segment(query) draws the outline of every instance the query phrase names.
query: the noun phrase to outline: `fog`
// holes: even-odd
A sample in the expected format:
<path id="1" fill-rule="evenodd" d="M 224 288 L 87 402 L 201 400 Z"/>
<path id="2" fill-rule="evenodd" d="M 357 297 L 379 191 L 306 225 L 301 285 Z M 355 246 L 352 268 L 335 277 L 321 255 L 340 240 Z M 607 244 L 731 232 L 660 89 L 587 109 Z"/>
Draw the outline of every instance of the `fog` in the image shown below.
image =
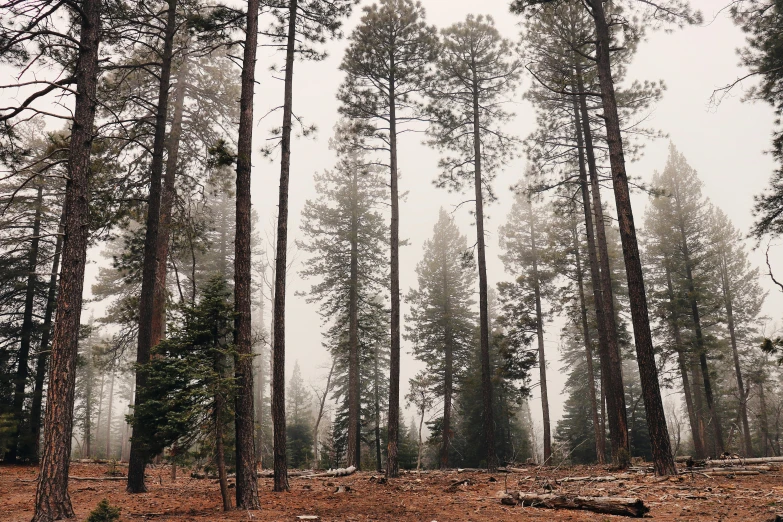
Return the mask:
<path id="1" fill-rule="evenodd" d="M 630 175 L 640 181 L 649 181 L 654 171 L 664 169 L 670 139 L 700 173 L 704 194 L 727 213 L 737 228 L 746 233 L 752 224 L 753 196 L 764 191 L 775 165 L 767 153 L 773 126 L 773 112 L 767 104 L 742 102 L 742 96 L 752 79 L 738 86 L 718 106 L 710 102 L 713 91 L 745 73 L 738 65 L 737 48 L 743 45 L 744 36 L 725 13 L 717 14 L 719 3 L 714 0 L 692 0 L 692 5 L 704 12 L 705 24 L 668 33 L 650 32 L 628 70 L 628 79 L 664 80 L 667 89 L 646 123 L 669 137 L 646 142 L 643 158 L 627 167 Z M 295 62 L 294 114 L 318 128 L 316 136 L 293 141 L 290 196 L 289 245 L 300 237 L 300 213 L 306 201 L 315 197 L 313 174 L 333 167 L 336 158 L 328 143 L 338 117 L 336 93 L 344 75 L 338 69 L 347 42 L 343 39 L 327 43 L 328 58 L 319 62 Z M 423 133 L 405 133 L 399 143 L 400 190 L 407 194 L 400 206 L 400 236 L 409 243 L 400 249 L 401 285 L 403 296 L 416 282 L 415 267 L 421 256 L 423 242 L 431 236 L 440 206 L 452 212 L 471 245 L 476 240 L 470 205 L 456 206 L 471 197 L 436 188 L 438 153 L 425 145 Z M 266 160 L 260 153 L 272 127 L 279 126 L 283 112 L 275 109 L 282 99 L 282 81 L 274 80 L 267 70 L 281 65 L 283 54 L 263 46 L 258 53 L 255 132 L 252 197 L 262 236 L 272 231 L 278 197 L 279 155 Z M 305 380 L 319 385 L 328 371 L 329 355 L 321 343 L 322 322 L 316 304 L 308 304 L 300 292 L 307 293 L 314 281 L 302 280 L 299 271 L 304 254 L 298 252 L 288 280 L 286 323 L 286 376 L 298 360 Z M 429 22 L 441 28 L 462 20 L 468 13 L 491 15 L 504 37 L 519 38 L 518 18 L 508 14 L 508 1 L 424 0 Z M 490 287 L 510 278 L 498 258 L 497 229 L 505 220 L 513 199 L 508 187 L 521 179 L 525 164 L 519 157 L 500 172 L 494 185 L 499 200 L 487 207 L 487 256 Z M 548 323 L 545 331 L 552 422 L 562 418 L 565 376 L 558 357 L 559 323 Z M 534 130 L 535 122 L 532 107 L 521 98 L 533 79 L 525 74 L 521 87 L 509 104 L 516 116 L 506 130 L 524 139 Z M 771 335 L 783 310 L 783 295 L 764 274 L 760 283 L 770 291 L 763 312 L 770 318 L 765 333 Z M 410 344 L 403 340 L 401 397 L 405 397 L 408 379 L 423 367 L 411 354 Z M 87 298 L 100 266 L 108 265 L 99 245 L 91 249 L 85 289 Z M 633 200 L 636 225 L 641 228 L 648 195 L 636 192 Z M 783 275 L 783 247 L 771 247 L 772 270 Z M 764 245 L 751 253 L 751 261 L 765 273 Z M 530 403 L 535 419 L 540 419 L 538 388 L 534 388 Z M 344 26 L 346 36 L 362 15 L 358 8 Z M 101 316 L 102 303 L 90 302 L 86 315 Z M 604 189 L 604 201 L 612 202 L 612 190 Z M 265 323 L 269 325 L 271 306 L 267 305 Z M 407 304 L 402 301 L 403 327 Z"/>

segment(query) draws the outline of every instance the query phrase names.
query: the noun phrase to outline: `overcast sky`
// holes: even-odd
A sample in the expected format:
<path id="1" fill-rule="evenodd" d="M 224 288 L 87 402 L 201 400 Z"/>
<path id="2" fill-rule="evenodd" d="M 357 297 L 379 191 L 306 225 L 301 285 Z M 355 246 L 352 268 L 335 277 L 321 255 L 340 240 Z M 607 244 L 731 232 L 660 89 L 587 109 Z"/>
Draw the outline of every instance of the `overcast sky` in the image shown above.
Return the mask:
<path id="1" fill-rule="evenodd" d="M 712 91 L 742 75 L 735 50 L 745 42 L 742 34 L 723 13 L 712 23 L 669 33 L 652 33 L 641 46 L 627 77 L 637 79 L 664 80 L 668 88 L 648 123 L 667 134 L 702 177 L 705 195 L 729 215 L 743 233 L 750 229 L 753 197 L 764 189 L 775 166 L 768 154 L 774 114 L 768 105 L 741 102 L 741 89 L 715 108 L 709 102 Z M 338 69 L 347 41 L 330 42 L 326 47 L 330 56 L 322 62 L 296 62 L 293 100 L 295 113 L 319 128 L 316 139 L 299 139 L 292 144 L 290 200 L 289 245 L 299 236 L 300 214 L 306 200 L 314 198 L 313 175 L 334 165 L 334 156 L 327 146 L 337 115 L 336 91 L 344 76 Z M 405 134 L 399 143 L 400 189 L 408 193 L 400 208 L 400 236 L 410 244 L 400 249 L 401 285 L 404 294 L 416 283 L 415 266 L 421 256 L 423 242 L 430 237 L 441 206 L 449 210 L 466 198 L 432 186 L 437 173 L 437 153 L 421 143 L 421 135 Z M 311 282 L 300 279 L 296 265 L 289 276 L 286 319 L 287 375 L 298 360 L 305 380 L 318 385 L 325 376 L 329 358 L 321 343 L 322 324 L 315 304 L 308 304 L 296 292 L 308 292 Z M 501 33 L 508 38 L 518 39 L 518 19 L 508 13 L 508 0 L 422 0 L 430 23 L 442 28 L 464 19 L 467 14 L 485 14 L 493 16 Z M 497 229 L 505 220 L 512 198 L 507 188 L 520 179 L 525 164 L 519 159 L 499 174 L 495 186 L 499 201 L 488 208 L 488 270 L 490 286 L 508 278 L 498 258 Z M 278 202 L 279 156 L 271 163 L 256 153 L 254 160 L 252 198 L 262 227 L 269 229 Z M 268 68 L 279 65 L 283 57 L 268 48 L 259 48 L 255 113 L 258 118 L 282 103 L 282 82 L 271 78 Z M 554 422 L 562 416 L 564 375 L 560 371 L 558 347 L 559 328 L 553 325 L 546 333 L 551 410 Z M 654 171 L 663 169 L 667 157 L 668 139 L 648 143 L 642 160 L 629 166 L 629 173 L 649 181 Z M 533 109 L 520 98 L 532 80 L 527 75 L 511 109 L 517 114 L 508 131 L 525 138 L 534 128 Z M 766 276 L 760 282 L 770 293 L 763 311 L 773 320 L 779 319 L 783 305 L 783 295 L 773 287 Z M 402 398 L 407 391 L 407 381 L 422 367 L 410 354 L 410 346 L 403 341 L 402 369 Z M 268 135 L 268 129 L 279 124 L 283 114 L 278 111 L 256 125 L 254 150 L 259 151 Z M 463 233 L 475 242 L 475 230 L 466 204 L 454 213 Z M 702 10 L 708 22 L 726 0 L 691 0 L 693 5 Z M 634 197 L 634 213 L 638 227 L 642 224 L 647 196 Z M 783 247 L 773 251 L 773 268 L 783 276 Z M 89 293 L 99 261 L 92 261 L 85 287 Z M 537 388 L 531 400 L 535 419 L 541 419 Z M 359 7 L 346 24 L 346 35 L 362 15 Z M 750 258 L 758 266 L 764 266 L 763 252 L 755 251 Z M 603 200 L 612 202 L 612 194 L 607 189 Z"/>

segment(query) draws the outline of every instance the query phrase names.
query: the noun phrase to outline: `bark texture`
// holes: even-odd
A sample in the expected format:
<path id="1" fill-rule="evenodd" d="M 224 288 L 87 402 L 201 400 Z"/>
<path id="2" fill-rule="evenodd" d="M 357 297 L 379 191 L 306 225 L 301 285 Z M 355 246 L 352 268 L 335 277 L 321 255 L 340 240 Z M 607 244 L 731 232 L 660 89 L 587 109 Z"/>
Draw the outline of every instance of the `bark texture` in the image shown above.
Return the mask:
<path id="1" fill-rule="evenodd" d="M 163 183 L 159 216 L 159 225 L 156 249 L 157 265 L 156 269 L 151 332 L 151 347 L 155 346 L 165 337 L 167 288 L 166 284 L 167 276 L 169 243 L 173 205 L 176 194 L 175 184 L 184 111 L 185 85 L 185 79 L 187 72 L 187 58 L 183 58 L 175 90 L 172 122 L 167 145 L 167 155 Z"/>
<path id="2" fill-rule="evenodd" d="M 596 29 L 596 52 L 606 127 L 614 192 L 626 271 L 637 358 L 655 470 L 658 475 L 676 474 L 660 391 L 651 333 L 640 257 L 633 216 L 623 150 L 621 131 L 610 61 L 611 39 L 603 2 L 592 2 L 592 12 Z"/>
<path id="3" fill-rule="evenodd" d="M 398 186 L 396 101 L 394 67 L 395 69 L 393 53 L 390 57 L 389 95 L 389 122 L 391 211 L 390 234 L 390 260 L 391 306 L 390 329 L 391 338 L 390 353 L 390 376 L 389 387 L 387 443 L 387 455 L 386 476 L 390 478 L 399 476 L 398 449 L 400 408 L 399 404 L 400 384 L 400 345 L 401 339 L 399 265 L 399 205 Z"/>
<path id="4" fill-rule="evenodd" d="M 89 192 L 90 160 L 96 104 L 96 91 L 98 75 L 98 54 L 101 31 L 101 0 L 85 0 L 80 4 L 81 12 L 78 55 L 75 73 L 77 89 L 69 149 L 68 178 L 66 185 L 65 204 L 65 235 L 62 258 L 62 268 L 57 301 L 57 317 L 53 338 L 44 435 L 44 451 L 36 494 L 33 522 L 46 522 L 75 516 L 67 489 L 72 435 L 77 347 L 89 230 Z"/>
<path id="5" fill-rule="evenodd" d="M 281 169 L 279 190 L 274 310 L 273 375 L 272 382 L 272 411 L 274 427 L 274 491 L 289 491 L 286 452 L 285 385 L 285 310 L 287 257 L 288 201 L 291 149 L 293 70 L 296 40 L 297 0 L 291 0 L 289 7 L 288 31 L 286 49 L 282 135 L 281 146 Z"/>
<path id="6" fill-rule="evenodd" d="M 254 432 L 254 408 L 251 319 L 251 304 L 252 298 L 251 277 L 251 169 L 253 117 L 253 103 L 256 61 L 259 0 L 249 0 L 246 25 L 246 37 L 241 78 L 239 138 L 237 149 L 236 186 L 236 214 L 234 271 L 235 323 L 235 342 L 237 353 L 235 364 L 236 391 L 235 408 L 236 468 L 236 508 L 241 509 L 260 509 L 260 503 L 258 498 Z"/>

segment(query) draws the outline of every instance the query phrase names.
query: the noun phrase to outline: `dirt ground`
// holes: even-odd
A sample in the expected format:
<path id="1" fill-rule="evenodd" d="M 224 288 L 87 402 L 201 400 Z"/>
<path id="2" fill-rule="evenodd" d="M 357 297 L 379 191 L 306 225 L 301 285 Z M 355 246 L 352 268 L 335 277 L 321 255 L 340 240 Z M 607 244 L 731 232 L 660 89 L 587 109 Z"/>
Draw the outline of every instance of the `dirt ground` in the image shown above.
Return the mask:
<path id="1" fill-rule="evenodd" d="M 650 509 L 648 516 L 658 520 L 717 521 L 774 521 L 775 513 L 783 513 L 783 472 L 778 470 L 750 476 L 723 476 L 685 475 L 662 481 L 649 474 L 639 472 L 619 476 L 604 468 L 592 467 L 540 470 L 530 467 L 516 473 L 450 472 L 407 473 L 387 484 L 380 483 L 376 474 L 365 472 L 338 478 L 290 478 L 290 493 L 272 493 L 272 479 L 258 479 L 262 510 L 222 512 L 217 482 L 209 479 L 194 479 L 181 469 L 176 482 L 170 481 L 170 468 L 164 466 L 148 469 L 148 494 L 128 495 L 123 480 L 71 480 L 69 489 L 78 520 L 82 521 L 103 497 L 121 508 L 121 520 L 190 521 L 297 521 L 301 515 L 317 516 L 319 521 L 409 521 L 413 522 L 554 520 L 559 521 L 604 521 L 624 518 L 585 512 L 502 505 L 499 498 L 506 489 L 541 493 L 554 492 L 582 495 L 640 497 Z M 28 522 L 31 518 L 38 468 L 19 466 L 0 467 L 0 522 Z M 72 464 L 71 477 L 105 478 L 109 467 L 105 464 Z M 605 482 L 583 480 L 576 482 L 558 482 L 565 477 L 604 477 L 608 474 L 619 478 Z M 466 479 L 471 482 L 447 489 L 454 483 Z M 340 485 L 348 487 L 346 492 L 336 492 Z"/>

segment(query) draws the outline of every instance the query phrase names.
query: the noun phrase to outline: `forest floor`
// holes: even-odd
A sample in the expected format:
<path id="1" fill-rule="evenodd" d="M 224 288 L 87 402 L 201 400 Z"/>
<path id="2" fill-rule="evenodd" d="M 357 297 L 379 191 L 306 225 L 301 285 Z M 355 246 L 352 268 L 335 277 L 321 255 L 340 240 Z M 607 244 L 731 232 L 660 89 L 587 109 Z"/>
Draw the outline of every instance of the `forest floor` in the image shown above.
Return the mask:
<path id="1" fill-rule="evenodd" d="M 127 495 L 124 480 L 105 480 L 110 465 L 73 463 L 70 476 L 83 479 L 70 481 L 69 490 L 78 521 L 82 521 L 103 497 L 121 508 L 121 520 L 190 521 L 293 521 L 303 520 L 336 521 L 412 521 L 420 522 L 549 520 L 554 521 L 596 521 L 619 520 L 625 517 L 586 512 L 503 505 L 500 500 L 505 490 L 576 495 L 638 497 L 650 508 L 648 516 L 658 520 L 719 521 L 774 521 L 776 513 L 783 513 L 783 471 L 774 469 L 758 475 L 709 477 L 701 474 L 689 474 L 662 480 L 646 473 L 619 474 L 602 467 L 577 467 L 554 469 L 540 469 L 531 466 L 516 473 L 446 472 L 406 473 L 388 483 L 381 483 L 379 475 L 367 471 L 336 478 L 290 478 L 291 492 L 283 494 L 272 492 L 272 478 L 258 479 L 262 510 L 222 512 L 219 488 L 215 480 L 192 478 L 182 469 L 176 481 L 171 480 L 169 466 L 159 466 L 148 469 L 148 493 Z M 4 522 L 27 522 L 31 519 L 36 485 L 37 468 L 28 466 L 0 466 L 0 520 Z M 610 474 L 616 479 L 600 482 L 585 477 L 606 477 Z M 577 482 L 561 482 L 564 477 L 581 477 Z"/>

